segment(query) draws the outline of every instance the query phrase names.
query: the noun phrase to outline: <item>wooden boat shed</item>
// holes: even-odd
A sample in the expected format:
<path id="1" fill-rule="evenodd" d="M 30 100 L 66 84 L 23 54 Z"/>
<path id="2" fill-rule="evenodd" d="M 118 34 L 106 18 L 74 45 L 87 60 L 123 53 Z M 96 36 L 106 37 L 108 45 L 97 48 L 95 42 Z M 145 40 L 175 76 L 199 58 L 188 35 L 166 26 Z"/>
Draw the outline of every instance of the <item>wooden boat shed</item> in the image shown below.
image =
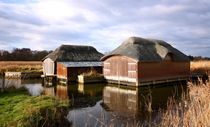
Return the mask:
<path id="1" fill-rule="evenodd" d="M 100 60 L 100 59 L 103 55 L 103 54 L 97 51 L 94 47 L 90 46 L 69 45 L 68 45 L 62 45 L 59 47 L 54 51 L 46 56 L 43 60 L 43 70 L 44 76 L 55 76 L 59 79 L 63 79 L 66 81 L 76 81 L 78 75 L 83 73 L 87 73 L 92 70 L 93 70 L 99 73 L 102 73 L 102 63 Z"/>
<path id="2" fill-rule="evenodd" d="M 105 56 L 100 59 L 103 61 L 103 72 L 104 76 L 108 82 L 115 83 L 138 86 L 146 85 L 151 84 L 155 84 L 182 80 L 186 80 L 189 78 L 190 70 L 190 61 L 188 57 L 184 54 L 167 43 L 161 40 L 150 39 L 146 39 L 138 37 L 131 37 L 125 41 L 117 48 Z"/>

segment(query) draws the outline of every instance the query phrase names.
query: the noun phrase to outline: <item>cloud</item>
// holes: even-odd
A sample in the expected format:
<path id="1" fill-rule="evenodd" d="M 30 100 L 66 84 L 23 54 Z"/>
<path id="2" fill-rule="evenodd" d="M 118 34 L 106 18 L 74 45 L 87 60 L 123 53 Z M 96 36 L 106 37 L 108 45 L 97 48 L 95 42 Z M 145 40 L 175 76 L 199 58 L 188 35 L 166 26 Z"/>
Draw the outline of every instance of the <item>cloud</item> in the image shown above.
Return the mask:
<path id="1" fill-rule="evenodd" d="M 100 0 L 102 1 L 94 0 L 77 1 L 73 0 L 35 0 L 31 1 L 27 0 L 23 0 L 18 2 L 12 0 L 8 1 L 0 1 L 0 41 L 5 43 L 0 45 L 0 49 L 11 49 L 8 47 L 28 47 L 34 49 L 43 49 L 52 50 L 62 44 L 72 44 L 91 45 L 96 47 L 99 51 L 104 52 L 110 51 L 120 45 L 124 40 L 130 36 L 139 36 L 147 38 L 155 38 L 164 40 L 187 54 L 210 56 L 209 52 L 210 38 L 210 2 L 207 0 L 196 1 L 190 0 L 179 0 L 175 1 L 167 0 L 162 0 L 158 1 L 154 0 L 149 1 L 145 0 L 138 1 L 138 0 L 131 1 L 127 0 L 123 1 L 119 0 Z"/>

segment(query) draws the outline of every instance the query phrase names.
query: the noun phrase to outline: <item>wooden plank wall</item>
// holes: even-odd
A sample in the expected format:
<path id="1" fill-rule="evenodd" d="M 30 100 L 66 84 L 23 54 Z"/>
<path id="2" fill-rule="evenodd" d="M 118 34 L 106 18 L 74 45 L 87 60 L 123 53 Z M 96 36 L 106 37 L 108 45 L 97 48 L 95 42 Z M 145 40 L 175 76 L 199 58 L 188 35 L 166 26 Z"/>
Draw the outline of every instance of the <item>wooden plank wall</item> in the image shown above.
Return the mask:
<path id="1" fill-rule="evenodd" d="M 104 64 L 103 73 L 106 79 L 116 81 L 122 81 L 135 82 L 137 83 L 141 81 L 148 81 L 159 80 L 170 78 L 182 77 L 187 76 L 190 74 L 190 63 L 188 62 L 176 62 L 168 60 L 167 60 L 160 62 L 138 62 L 135 60 L 131 58 L 124 56 L 111 56 L 111 57 L 105 60 L 103 64 Z"/>
<path id="2" fill-rule="evenodd" d="M 106 60 L 105 60 L 103 64 L 104 64 L 103 72 L 105 77 L 113 77 L 115 80 L 119 80 L 125 78 L 129 79 L 127 78 L 136 79 L 138 77 L 137 74 L 137 62 L 134 60 L 125 56 L 113 56 L 111 57 Z"/>
<path id="3" fill-rule="evenodd" d="M 63 64 L 59 63 L 57 63 L 57 76 L 58 78 L 62 78 L 66 79 L 67 77 L 67 69 Z"/>
<path id="4" fill-rule="evenodd" d="M 190 63 L 188 62 L 179 62 L 167 61 L 164 61 L 160 62 L 140 62 L 138 68 L 139 77 L 138 78 L 142 80 L 147 80 L 161 78 L 165 78 L 179 76 L 185 76 L 190 74 Z"/>
<path id="5" fill-rule="evenodd" d="M 54 75 L 55 71 L 55 66 L 54 61 L 53 61 L 49 58 L 48 58 L 44 60 L 43 63 L 43 73 L 46 75 Z"/>

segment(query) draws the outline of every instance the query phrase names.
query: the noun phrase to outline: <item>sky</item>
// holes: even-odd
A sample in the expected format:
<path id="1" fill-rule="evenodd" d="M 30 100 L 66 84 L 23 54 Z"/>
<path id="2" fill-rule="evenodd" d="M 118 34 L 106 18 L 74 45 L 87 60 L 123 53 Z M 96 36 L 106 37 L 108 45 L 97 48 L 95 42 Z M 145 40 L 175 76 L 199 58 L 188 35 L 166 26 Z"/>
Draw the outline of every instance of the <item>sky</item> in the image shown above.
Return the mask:
<path id="1" fill-rule="evenodd" d="M 111 51 L 120 45 L 123 41 L 132 36 L 136 36 L 146 38 L 150 38 L 164 40 L 176 48 L 188 55 L 201 56 L 205 56 L 210 57 L 210 0 L 0 0 L 0 50 L 11 50 L 14 48 L 30 48 L 33 50 L 53 50 L 62 44 L 85 45 L 89 45 L 93 46 L 102 53 Z"/>

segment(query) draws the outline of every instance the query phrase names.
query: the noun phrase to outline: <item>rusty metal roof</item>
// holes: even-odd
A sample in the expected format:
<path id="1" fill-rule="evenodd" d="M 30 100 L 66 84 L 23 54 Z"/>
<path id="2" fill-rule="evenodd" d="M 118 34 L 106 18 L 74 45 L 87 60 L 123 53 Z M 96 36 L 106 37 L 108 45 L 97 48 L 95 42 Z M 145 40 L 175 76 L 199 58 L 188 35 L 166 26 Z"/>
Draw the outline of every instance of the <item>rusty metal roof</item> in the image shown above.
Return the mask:
<path id="1" fill-rule="evenodd" d="M 104 60 L 109 57 L 115 55 L 122 55 L 130 57 L 139 61 L 146 62 L 160 61 L 164 60 L 167 55 L 170 54 L 170 57 L 171 55 L 173 61 L 189 61 L 189 57 L 184 54 L 164 41 L 155 39 L 148 39 L 137 37 L 130 37 L 125 41 L 117 48 L 102 58 L 101 60 Z"/>

